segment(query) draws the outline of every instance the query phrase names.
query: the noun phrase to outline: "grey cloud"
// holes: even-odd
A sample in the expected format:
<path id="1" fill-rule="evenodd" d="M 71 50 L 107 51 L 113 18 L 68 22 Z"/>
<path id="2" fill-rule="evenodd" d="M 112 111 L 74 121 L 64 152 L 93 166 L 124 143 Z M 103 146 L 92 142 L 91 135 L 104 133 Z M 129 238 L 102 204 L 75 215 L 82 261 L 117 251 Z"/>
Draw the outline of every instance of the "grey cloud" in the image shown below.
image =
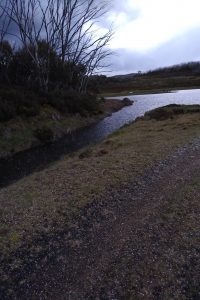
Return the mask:
<path id="1" fill-rule="evenodd" d="M 100 21 L 100 25 L 101 23 L 102 27 L 107 28 L 105 27 L 109 28 L 111 24 L 110 23 L 109 18 L 109 14 L 116 13 L 117 15 L 121 13 L 124 13 L 126 16 L 126 21 L 128 22 L 138 18 L 140 13 L 139 14 L 139 10 L 133 10 L 133 8 L 130 12 L 130 9 L 128 5 L 128 1 L 126 0 L 123 1 L 119 0 L 113 0 L 108 7 L 110 8 L 110 9 L 107 14 L 107 18 L 103 17 L 104 18 Z"/>
<path id="2" fill-rule="evenodd" d="M 112 68 L 113 74 L 122 74 L 136 72 L 139 70 L 144 71 L 148 70 L 180 63 L 192 61 L 196 61 L 200 60 L 200 28 L 195 28 L 197 29 L 192 30 L 161 46 L 145 53 L 146 54 L 139 53 L 124 49 L 119 49 L 115 51 L 115 54 L 112 58 Z"/>
<path id="3" fill-rule="evenodd" d="M 139 15 L 139 11 L 137 10 L 130 11 L 130 9 L 128 5 L 128 1 L 126 0 L 122 1 L 120 0 L 116 0 L 116 2 L 115 0 L 113 4 L 112 2 L 112 10 L 116 12 L 116 13 L 120 13 L 123 12 L 128 15 L 130 15 L 131 12 L 131 15 L 134 19 L 134 17 Z"/>

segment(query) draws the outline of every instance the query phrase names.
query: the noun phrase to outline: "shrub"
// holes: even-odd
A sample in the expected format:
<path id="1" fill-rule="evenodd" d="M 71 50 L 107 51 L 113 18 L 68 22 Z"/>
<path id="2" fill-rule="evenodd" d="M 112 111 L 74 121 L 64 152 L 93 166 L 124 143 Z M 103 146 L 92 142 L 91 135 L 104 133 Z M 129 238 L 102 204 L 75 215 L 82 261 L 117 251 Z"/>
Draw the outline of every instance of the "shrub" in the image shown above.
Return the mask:
<path id="1" fill-rule="evenodd" d="M 195 107 L 190 109 L 189 108 L 188 112 L 193 113 L 199 113 L 200 111 L 200 107 Z"/>
<path id="2" fill-rule="evenodd" d="M 4 41 L 0 42 L 0 82 L 6 83 L 9 82 L 8 75 L 9 75 L 8 72 L 9 66 L 12 60 L 13 54 L 13 50 L 11 46 L 8 41 Z"/>
<path id="3" fill-rule="evenodd" d="M 29 94 L 31 95 L 22 94 L 21 96 L 16 99 L 16 97 L 14 101 L 16 107 L 17 113 L 17 114 L 25 117 L 29 117 L 38 115 L 40 111 L 40 107 L 35 98 L 37 97 L 33 97 L 33 95 Z"/>
<path id="4" fill-rule="evenodd" d="M 48 127 L 44 126 L 40 128 L 37 128 L 34 132 L 34 136 L 39 140 L 44 143 L 52 141 L 54 136 L 53 131 Z"/>
<path id="5" fill-rule="evenodd" d="M 5 100 L 0 99 L 0 122 L 8 121 L 9 120 L 15 117 L 16 115 L 16 110 L 14 106 L 10 105 L 10 103 L 5 101 Z"/>
<path id="6" fill-rule="evenodd" d="M 23 91 L 15 89 L 9 90 L 2 89 L 1 91 L 0 89 L 0 121 L 6 121 L 11 119 L 18 115 L 25 117 L 28 117 L 38 115 L 40 111 L 40 107 L 39 102 L 37 95 L 35 95 L 27 91 Z"/>
<path id="7" fill-rule="evenodd" d="M 61 91 L 52 92 L 48 94 L 48 101 L 50 105 L 51 105 L 60 111 L 64 112 L 73 113 L 79 113 L 84 116 L 89 114 L 93 114 L 99 111 L 99 103 L 94 95 L 90 94 L 81 94 L 78 92 L 74 90 L 70 90 L 66 91 L 65 90 L 61 90 Z"/>
<path id="8" fill-rule="evenodd" d="M 133 104 L 133 100 L 132 102 L 129 98 L 125 97 L 122 101 L 123 105 L 125 106 L 129 106 Z"/>
<path id="9" fill-rule="evenodd" d="M 146 113 L 145 115 L 150 117 L 150 119 L 154 119 L 158 121 L 163 120 L 170 119 L 168 118 L 173 118 L 173 112 L 167 109 L 163 108 L 159 108 L 157 109 L 156 109 Z"/>
<path id="10" fill-rule="evenodd" d="M 68 112 L 66 103 L 65 102 L 63 94 L 61 91 L 55 91 L 48 93 L 47 98 L 48 105 L 49 104 L 61 112 Z"/>
<path id="11" fill-rule="evenodd" d="M 35 104 L 27 106 L 26 105 L 22 106 L 18 106 L 17 113 L 20 115 L 27 117 L 32 117 L 38 115 L 40 111 L 39 106 Z"/>
<path id="12" fill-rule="evenodd" d="M 16 88 L 10 89 L 10 87 L 7 87 L 8 89 L 4 86 L 2 90 L 0 86 L 0 121 L 6 121 L 11 119 L 16 116 L 29 117 L 35 116 L 39 114 L 41 105 L 47 103 L 49 104 L 58 110 L 65 113 L 72 113 L 70 114 L 78 113 L 86 118 L 89 115 L 95 114 L 100 112 L 100 105 L 95 95 L 89 94 L 81 94 L 74 90 L 58 90 L 51 92 L 47 94 L 41 92 L 37 93 L 26 89 Z"/>
<path id="13" fill-rule="evenodd" d="M 184 114 L 185 112 L 183 108 L 174 108 L 173 111 L 173 113 L 177 115 L 178 114 Z"/>
<path id="14" fill-rule="evenodd" d="M 80 101 L 80 105 L 81 109 L 80 113 L 83 112 L 84 112 L 84 110 L 92 114 L 94 114 L 98 113 L 100 109 L 99 105 L 99 101 L 98 103 L 96 96 L 93 94 L 83 94 L 85 95 L 81 95 Z"/>
<path id="15" fill-rule="evenodd" d="M 170 104 L 165 107 L 172 108 L 176 108 L 181 106 L 178 104 Z"/>
<path id="16" fill-rule="evenodd" d="M 200 106 L 198 105 L 183 105 L 171 104 L 164 107 L 156 109 L 146 113 L 145 116 L 147 116 L 151 119 L 159 120 L 163 120 L 171 118 L 173 118 L 173 115 L 176 115 L 188 113 L 196 113 L 200 112 Z"/>

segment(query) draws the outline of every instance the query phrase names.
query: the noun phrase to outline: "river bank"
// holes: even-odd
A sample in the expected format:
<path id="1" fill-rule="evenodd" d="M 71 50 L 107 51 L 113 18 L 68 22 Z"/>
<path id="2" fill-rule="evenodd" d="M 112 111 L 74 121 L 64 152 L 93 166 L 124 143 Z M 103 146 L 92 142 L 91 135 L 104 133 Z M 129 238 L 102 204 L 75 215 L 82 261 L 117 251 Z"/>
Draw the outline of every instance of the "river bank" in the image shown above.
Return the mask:
<path id="1" fill-rule="evenodd" d="M 127 189 L 127 183 L 137 182 L 140 194 L 147 189 L 140 178 L 145 178 L 147 170 L 156 170 L 155 165 L 159 162 L 165 167 L 164 160 L 169 154 L 173 157 L 175 152 L 183 153 L 182 160 L 186 158 L 186 152 L 177 149 L 187 149 L 194 138 L 199 137 L 200 127 L 199 107 L 183 107 L 171 106 L 163 110 L 157 110 L 153 113 L 148 114 L 134 123 L 121 129 L 99 144 L 66 156 L 60 161 L 53 164 L 44 170 L 33 174 L 0 191 L 1 211 L 0 239 L 1 247 L 1 268 L 0 272 L 1 284 L 1 295 L 11 300 L 13 296 L 23 299 L 26 290 L 31 300 L 37 298 L 40 292 L 49 293 L 45 290 L 38 292 L 42 288 L 34 278 L 45 275 L 47 282 L 41 285 L 49 284 L 48 272 L 54 278 L 53 272 L 59 273 L 54 268 L 58 261 L 65 265 L 65 260 L 69 253 L 73 254 L 82 245 L 82 236 L 80 224 L 84 223 L 87 228 L 93 228 L 97 234 L 96 229 L 102 226 L 105 233 L 114 226 L 111 221 L 118 220 L 115 210 L 123 211 L 123 204 L 130 187 Z M 96 221 L 91 223 L 90 216 L 94 216 Z M 127 208 L 130 209 L 131 202 L 127 201 Z M 61 294 L 53 299 L 63 299 Z M 189 155 L 196 157 L 196 150 Z M 165 196 L 164 184 L 162 192 Z M 102 217 L 106 220 L 106 224 L 102 221 Z M 120 197 L 119 190 L 123 191 Z M 134 187 L 131 193 L 135 193 Z M 98 220 L 98 212 L 101 216 Z"/>
<path id="2" fill-rule="evenodd" d="M 106 92 L 99 95 L 99 96 L 104 97 L 115 97 L 124 96 L 129 95 L 127 96 L 142 95 L 150 95 L 166 93 L 174 93 L 181 90 L 181 91 L 198 90 L 199 88 L 199 86 L 192 86 L 186 87 L 188 86 L 179 86 L 175 87 L 167 88 L 163 88 L 145 89 L 146 90 L 140 89 L 136 89 L 132 90 L 131 88 L 117 92 Z"/>
<path id="3" fill-rule="evenodd" d="M 191 89 L 199 89 L 199 82 L 200 78 L 199 74 L 191 74 L 191 72 L 179 74 L 180 75 L 171 73 L 166 74 L 162 73 L 155 75 L 157 74 L 140 74 L 130 77 L 110 77 L 106 78 L 105 83 L 102 87 L 102 95 L 110 95 L 112 96 L 121 94 L 122 95 L 127 95 L 130 93 L 138 95 L 143 94 L 148 94 L 160 92 L 167 92 L 176 90 Z"/>
<path id="4" fill-rule="evenodd" d="M 97 114 L 89 115 L 89 113 L 84 116 L 77 114 L 71 115 L 59 112 L 59 111 L 52 107 L 45 105 L 42 108 L 39 115 L 27 118 L 18 117 L 9 121 L 0 123 L 0 159 L 10 156 L 22 151 L 40 146 L 50 142 L 57 141 L 67 134 L 95 123 L 128 105 L 132 105 L 133 102 L 127 100 L 123 101 L 119 101 L 116 99 L 102 99 L 99 106 L 99 111 Z"/>

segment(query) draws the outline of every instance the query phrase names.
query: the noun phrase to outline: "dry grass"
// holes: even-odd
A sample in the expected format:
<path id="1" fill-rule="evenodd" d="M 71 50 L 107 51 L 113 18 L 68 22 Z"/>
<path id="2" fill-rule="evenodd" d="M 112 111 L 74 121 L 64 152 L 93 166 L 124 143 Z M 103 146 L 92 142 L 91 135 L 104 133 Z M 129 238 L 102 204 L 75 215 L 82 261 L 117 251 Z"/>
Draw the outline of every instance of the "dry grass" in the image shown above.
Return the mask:
<path id="1" fill-rule="evenodd" d="M 153 164 L 155 161 L 163 158 L 174 149 L 178 146 L 189 141 L 200 133 L 200 113 L 195 113 L 191 114 L 177 115 L 173 119 L 161 121 L 142 119 L 118 131 L 100 144 L 94 146 L 65 157 L 41 172 L 35 173 L 0 191 L 0 243 L 3 253 L 9 255 L 9 252 L 20 245 L 22 241 L 30 241 L 42 232 L 49 234 L 58 229 L 69 225 L 78 213 L 80 209 L 90 202 L 98 195 L 103 195 L 105 190 L 111 186 L 115 186 L 127 181 L 141 173 L 147 167 Z"/>

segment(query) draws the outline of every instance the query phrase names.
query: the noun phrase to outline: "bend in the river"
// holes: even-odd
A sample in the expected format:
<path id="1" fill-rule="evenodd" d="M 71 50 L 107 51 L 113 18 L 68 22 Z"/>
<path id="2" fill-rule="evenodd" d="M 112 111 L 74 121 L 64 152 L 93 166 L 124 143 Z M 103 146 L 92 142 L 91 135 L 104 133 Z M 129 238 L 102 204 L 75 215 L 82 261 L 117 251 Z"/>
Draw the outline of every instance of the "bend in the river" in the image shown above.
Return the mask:
<path id="1" fill-rule="evenodd" d="M 193 90 L 183 90 L 172 93 L 168 93 L 144 95 L 139 95 L 129 96 L 130 100 L 134 100 L 134 105 L 126 107 L 97 123 L 88 127 L 77 131 L 64 137 L 62 139 L 50 144 L 18 153 L 7 159 L 0 159 L 0 187 L 8 185 L 17 180 L 26 176 L 31 173 L 45 168 L 50 163 L 60 159 L 64 155 L 96 142 L 103 140 L 107 136 L 128 123 L 132 122 L 138 117 L 144 115 L 144 113 L 155 108 L 175 103 L 178 104 L 200 104 L 200 89 Z"/>

